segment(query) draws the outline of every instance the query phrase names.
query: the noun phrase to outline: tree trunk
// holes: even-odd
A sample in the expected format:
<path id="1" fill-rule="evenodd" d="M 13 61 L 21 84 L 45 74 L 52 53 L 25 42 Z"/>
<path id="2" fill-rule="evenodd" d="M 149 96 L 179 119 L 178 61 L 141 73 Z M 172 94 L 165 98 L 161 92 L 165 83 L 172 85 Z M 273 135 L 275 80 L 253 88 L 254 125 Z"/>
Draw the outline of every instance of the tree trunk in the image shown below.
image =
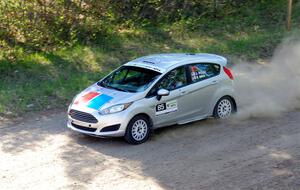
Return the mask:
<path id="1" fill-rule="evenodd" d="M 290 31 L 291 29 L 291 24 L 292 10 L 292 0 L 288 0 L 288 9 L 287 13 L 288 11 L 287 16 L 287 30 Z"/>

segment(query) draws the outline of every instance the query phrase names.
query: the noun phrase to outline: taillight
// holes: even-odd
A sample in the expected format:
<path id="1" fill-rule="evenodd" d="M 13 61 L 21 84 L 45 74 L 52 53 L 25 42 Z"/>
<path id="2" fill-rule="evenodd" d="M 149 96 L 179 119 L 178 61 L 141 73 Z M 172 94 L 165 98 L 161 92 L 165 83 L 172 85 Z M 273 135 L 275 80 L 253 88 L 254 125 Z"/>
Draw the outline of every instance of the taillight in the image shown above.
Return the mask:
<path id="1" fill-rule="evenodd" d="M 233 74 L 231 73 L 230 69 L 229 69 L 224 66 L 223 69 L 224 71 L 231 80 L 234 80 Z"/>

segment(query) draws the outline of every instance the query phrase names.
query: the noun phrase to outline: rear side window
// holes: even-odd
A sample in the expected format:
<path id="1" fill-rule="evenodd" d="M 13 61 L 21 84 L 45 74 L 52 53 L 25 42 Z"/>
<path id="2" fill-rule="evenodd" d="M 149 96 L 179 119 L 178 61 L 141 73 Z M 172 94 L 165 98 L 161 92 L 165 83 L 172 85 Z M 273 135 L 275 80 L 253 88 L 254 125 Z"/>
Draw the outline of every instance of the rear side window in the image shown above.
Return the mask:
<path id="1" fill-rule="evenodd" d="M 189 69 L 192 83 L 198 82 L 215 76 L 219 75 L 220 71 L 220 65 L 211 63 L 199 63 L 195 64 L 189 65 Z"/>

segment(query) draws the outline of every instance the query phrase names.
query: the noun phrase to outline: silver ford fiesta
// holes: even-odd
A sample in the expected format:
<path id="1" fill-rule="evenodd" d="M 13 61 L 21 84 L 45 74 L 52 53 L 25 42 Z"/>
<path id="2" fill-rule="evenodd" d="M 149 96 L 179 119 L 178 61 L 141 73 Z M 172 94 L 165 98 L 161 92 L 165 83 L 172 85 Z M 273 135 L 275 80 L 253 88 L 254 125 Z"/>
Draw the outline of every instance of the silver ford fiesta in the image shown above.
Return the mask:
<path id="1" fill-rule="evenodd" d="M 128 143 L 135 144 L 139 144 L 145 142 L 148 138 L 152 129 L 177 124 L 183 124 L 213 116 L 216 118 L 227 118 L 237 110 L 234 87 L 233 86 L 234 78 L 231 72 L 226 66 L 227 62 L 226 58 L 212 54 L 202 54 L 159 54 L 142 57 L 129 62 L 119 67 L 107 76 L 78 94 L 73 100 L 68 109 L 68 127 L 75 131 L 90 135 L 102 137 L 118 137 L 123 136 Z"/>

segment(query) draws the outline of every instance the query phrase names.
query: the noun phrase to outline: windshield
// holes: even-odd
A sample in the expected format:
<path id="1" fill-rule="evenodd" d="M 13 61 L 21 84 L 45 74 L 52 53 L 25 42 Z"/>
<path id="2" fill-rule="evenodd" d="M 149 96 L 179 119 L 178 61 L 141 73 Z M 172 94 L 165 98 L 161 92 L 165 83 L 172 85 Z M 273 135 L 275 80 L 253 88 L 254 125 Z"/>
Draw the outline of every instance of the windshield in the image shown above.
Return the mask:
<path id="1" fill-rule="evenodd" d="M 116 90 L 128 92 L 141 92 L 147 89 L 157 78 L 161 73 L 147 69 L 131 66 L 122 66 L 117 70 L 104 79 L 100 84 L 100 86 L 108 88 L 116 89 Z"/>

